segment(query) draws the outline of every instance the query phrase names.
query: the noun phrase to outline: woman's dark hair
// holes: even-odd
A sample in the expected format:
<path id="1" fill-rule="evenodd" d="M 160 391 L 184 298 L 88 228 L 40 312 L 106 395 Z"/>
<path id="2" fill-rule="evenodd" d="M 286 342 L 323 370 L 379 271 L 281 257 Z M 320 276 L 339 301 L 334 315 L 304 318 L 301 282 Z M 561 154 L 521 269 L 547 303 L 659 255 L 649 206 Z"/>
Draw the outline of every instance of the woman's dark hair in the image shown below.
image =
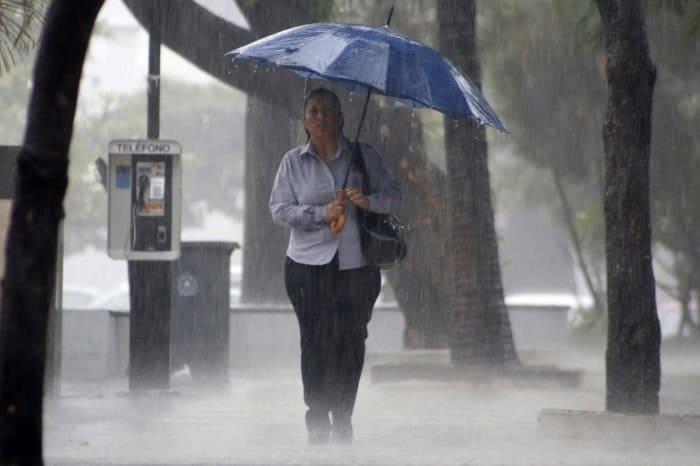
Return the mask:
<path id="1" fill-rule="evenodd" d="M 325 98 L 329 100 L 333 103 L 337 110 L 341 118 L 341 131 L 344 123 L 342 116 L 342 110 L 341 106 L 340 101 L 336 93 L 328 89 L 323 87 L 319 87 L 311 91 L 304 97 L 302 111 L 302 119 L 307 107 L 309 101 L 315 98 Z M 307 142 L 310 137 L 310 135 L 305 128 L 305 132 L 307 136 Z"/>

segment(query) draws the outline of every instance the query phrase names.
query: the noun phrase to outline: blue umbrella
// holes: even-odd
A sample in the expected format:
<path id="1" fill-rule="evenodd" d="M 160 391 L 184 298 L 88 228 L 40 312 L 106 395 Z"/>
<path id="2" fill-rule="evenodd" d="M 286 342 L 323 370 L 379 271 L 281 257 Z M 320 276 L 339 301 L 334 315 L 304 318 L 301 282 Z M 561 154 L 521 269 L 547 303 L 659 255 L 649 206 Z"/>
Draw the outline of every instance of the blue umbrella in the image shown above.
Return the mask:
<path id="1" fill-rule="evenodd" d="M 391 30 L 388 26 L 379 28 L 357 25 L 326 23 L 315 23 L 296 27 L 265 37 L 227 53 L 235 59 L 245 59 L 274 65 L 291 70 L 305 78 L 330 80 L 338 83 L 351 90 L 367 90 L 367 100 L 373 91 L 399 100 L 412 107 L 435 109 L 450 117 L 470 119 L 478 124 L 485 124 L 505 132 L 504 126 L 476 85 L 447 59 L 430 47 Z"/>

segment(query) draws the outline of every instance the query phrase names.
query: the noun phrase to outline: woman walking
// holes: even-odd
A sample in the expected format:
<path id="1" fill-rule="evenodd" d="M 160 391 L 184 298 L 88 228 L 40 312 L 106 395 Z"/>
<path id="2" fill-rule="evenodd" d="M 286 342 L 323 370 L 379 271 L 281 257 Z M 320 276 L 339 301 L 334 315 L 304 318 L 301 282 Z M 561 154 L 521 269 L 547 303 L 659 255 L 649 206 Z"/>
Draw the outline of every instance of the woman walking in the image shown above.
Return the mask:
<path id="1" fill-rule="evenodd" d="M 308 408 L 305 419 L 310 443 L 326 443 L 330 438 L 339 442 L 351 442 L 353 435 L 351 419 L 364 360 L 367 327 L 381 284 L 380 270 L 366 261 L 362 253 L 357 222 L 357 209 L 388 213 L 397 211 L 400 200 L 398 183 L 383 165 L 381 158 L 371 146 L 362 143 L 364 171 L 352 165 L 351 143 L 342 135 L 343 117 L 338 97 L 330 90 L 319 88 L 310 92 L 304 100 L 303 123 L 309 142 L 287 152 L 281 161 L 268 205 L 275 223 L 291 227 L 291 232 L 285 265 L 285 286 L 299 323 L 301 340 L 301 368 L 305 402 Z M 363 175 L 368 177 L 369 192 L 362 193 Z M 341 190 L 348 168 L 347 188 Z"/>

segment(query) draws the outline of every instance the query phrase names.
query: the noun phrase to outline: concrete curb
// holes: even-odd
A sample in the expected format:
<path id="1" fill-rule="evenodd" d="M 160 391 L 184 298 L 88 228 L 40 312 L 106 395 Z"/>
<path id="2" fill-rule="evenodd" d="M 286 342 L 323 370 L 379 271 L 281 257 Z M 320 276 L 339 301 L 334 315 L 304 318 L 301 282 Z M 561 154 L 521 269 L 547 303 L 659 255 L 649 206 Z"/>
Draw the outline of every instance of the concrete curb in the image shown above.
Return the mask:
<path id="1" fill-rule="evenodd" d="M 564 436 L 579 439 L 589 438 L 598 440 L 607 439 L 612 441 L 627 440 L 651 441 L 656 442 L 673 440 L 675 441 L 692 439 L 696 441 L 700 439 L 700 415 L 674 415 L 670 414 L 650 415 L 551 409 L 543 409 L 538 416 L 538 431 L 542 434 Z"/>
<path id="2" fill-rule="evenodd" d="M 372 383 L 382 383 L 412 380 L 426 380 L 430 381 L 487 383 L 498 382 L 509 382 L 531 386 L 554 385 L 567 388 L 575 388 L 579 386 L 582 378 L 582 371 L 576 370 L 564 370 L 551 366 L 523 366 L 504 368 L 470 367 L 459 367 L 451 365 L 442 365 L 406 362 L 398 364 L 376 364 L 371 367 L 370 374 Z"/>

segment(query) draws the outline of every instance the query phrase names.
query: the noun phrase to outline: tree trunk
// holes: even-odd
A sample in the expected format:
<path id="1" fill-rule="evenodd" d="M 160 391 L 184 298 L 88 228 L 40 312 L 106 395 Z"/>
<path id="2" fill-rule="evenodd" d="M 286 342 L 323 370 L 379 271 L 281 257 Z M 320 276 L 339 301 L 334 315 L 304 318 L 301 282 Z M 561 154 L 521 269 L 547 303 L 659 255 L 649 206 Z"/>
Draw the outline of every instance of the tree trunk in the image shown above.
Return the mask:
<path id="1" fill-rule="evenodd" d="M 96 16 L 103 2 L 99 0 L 83 1 L 55 0 L 49 7 L 37 57 L 24 143 L 17 160 L 18 167 L 15 200 L 13 205 L 6 249 L 6 265 L 2 288 L 0 327 L 0 464 L 42 465 L 42 406 L 47 327 L 54 283 L 59 222 L 63 216 L 63 201 L 67 183 L 68 153 L 83 62 Z"/>
<path id="2" fill-rule="evenodd" d="M 261 302 L 284 303 L 288 302 L 284 284 L 283 267 L 289 235 L 289 230 L 274 224 L 269 213 L 268 203 L 277 168 L 285 152 L 293 146 L 297 136 L 296 129 L 297 121 L 277 107 L 256 97 L 248 97 L 246 118 L 245 167 L 245 195 L 242 292 L 241 302 Z"/>
<path id="3" fill-rule="evenodd" d="M 451 269 L 445 265 L 449 263 L 449 250 L 446 239 L 449 233 L 449 222 L 447 204 L 446 175 L 430 161 L 425 152 L 422 127 L 419 117 L 409 108 L 390 106 L 383 109 L 376 105 L 368 116 L 366 137 L 383 155 L 385 165 L 398 180 L 403 194 L 400 216 L 407 228 L 406 238 L 409 252 L 405 260 L 385 273 L 405 318 L 403 345 L 405 349 L 444 348 L 448 346 Z"/>
<path id="4" fill-rule="evenodd" d="M 450 209 L 452 216 L 452 235 L 451 242 L 455 268 L 452 310 L 452 332 L 450 344 L 452 362 L 460 365 L 475 364 L 504 365 L 517 361 L 507 310 L 505 306 L 491 199 L 485 129 L 465 121 L 453 121 L 445 119 L 445 135 Z M 476 44 L 476 0 L 438 0 L 439 41 L 441 50 L 480 87 L 481 76 Z"/>
<path id="5" fill-rule="evenodd" d="M 276 84 L 268 86 L 263 82 L 256 93 L 249 94 L 246 118 L 245 183 L 245 205 L 244 224 L 242 301 L 284 303 L 288 302 L 283 279 L 283 265 L 290 232 L 274 224 L 269 213 L 268 202 L 278 165 L 284 153 L 299 143 L 297 130 L 300 129 L 301 105 L 296 107 L 276 105 L 274 99 L 266 96 L 277 94 L 296 95 L 301 103 L 305 86 L 299 81 L 287 79 L 293 72 L 277 69 L 261 71 L 241 71 L 256 75 L 277 75 Z M 317 20 L 304 0 L 295 0 L 284 2 L 256 2 L 241 5 L 256 37 L 262 37 L 295 26 Z"/>
<path id="6" fill-rule="evenodd" d="M 606 250 L 609 323 L 606 359 L 607 391 L 606 409 L 613 412 L 654 414 L 659 412 L 658 394 L 660 383 L 660 328 L 656 312 L 655 297 L 655 283 L 652 266 L 649 190 L 649 173 L 652 99 L 656 73 L 649 55 L 646 30 L 639 0 L 596 0 L 602 20 L 607 49 L 608 105 L 603 134 L 606 162 L 604 209 L 606 224 Z"/>

